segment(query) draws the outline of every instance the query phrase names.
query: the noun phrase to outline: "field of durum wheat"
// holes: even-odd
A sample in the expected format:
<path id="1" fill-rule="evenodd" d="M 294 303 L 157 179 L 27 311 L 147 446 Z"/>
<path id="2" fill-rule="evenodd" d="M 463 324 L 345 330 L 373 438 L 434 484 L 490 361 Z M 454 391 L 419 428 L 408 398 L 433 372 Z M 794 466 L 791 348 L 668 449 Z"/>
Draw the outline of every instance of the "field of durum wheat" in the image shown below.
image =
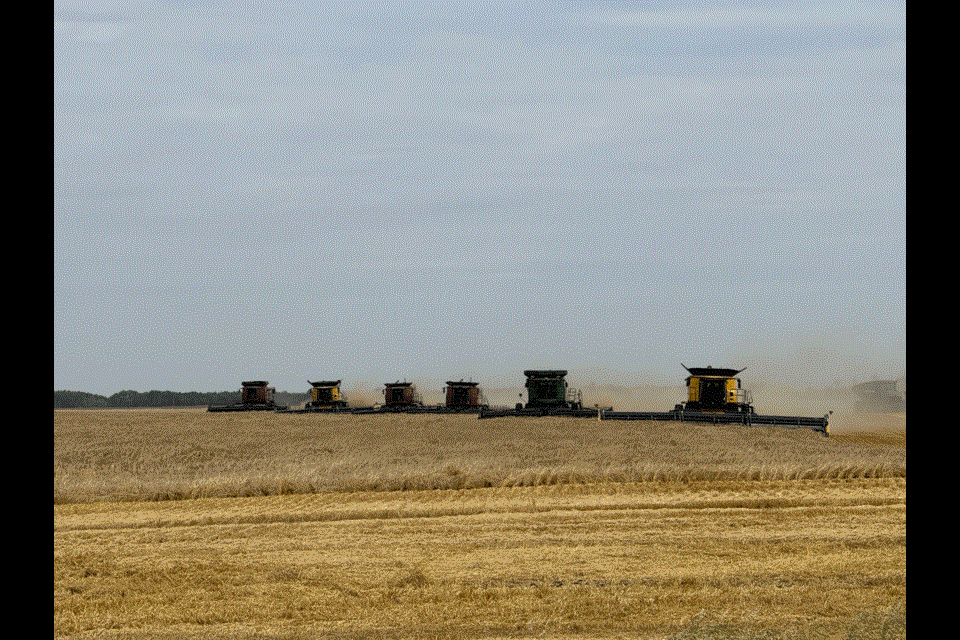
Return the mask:
<path id="1" fill-rule="evenodd" d="M 844 429 L 828 439 L 808 430 L 550 418 L 477 420 L 475 416 L 233 413 L 161 410 L 55 410 L 55 636 L 140 638 L 487 637 L 811 638 L 905 637 L 905 521 L 906 459 L 905 416 L 844 416 Z"/>

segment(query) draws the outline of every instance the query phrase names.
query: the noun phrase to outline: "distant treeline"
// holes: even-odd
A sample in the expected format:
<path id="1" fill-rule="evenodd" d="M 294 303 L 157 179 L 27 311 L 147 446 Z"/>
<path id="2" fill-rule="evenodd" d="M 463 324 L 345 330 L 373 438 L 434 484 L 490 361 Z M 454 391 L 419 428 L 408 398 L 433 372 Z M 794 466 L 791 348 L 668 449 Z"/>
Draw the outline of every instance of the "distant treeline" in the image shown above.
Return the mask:
<path id="1" fill-rule="evenodd" d="M 127 390 L 118 392 L 109 397 L 85 392 L 61 390 L 54 390 L 54 408 L 169 407 L 184 407 L 233 404 L 240 401 L 240 391 L 224 392 L 186 392 L 156 391 L 140 392 Z M 293 406 L 306 402 L 309 398 L 309 394 L 296 394 L 285 392 L 276 392 L 275 399 L 277 404 Z"/>

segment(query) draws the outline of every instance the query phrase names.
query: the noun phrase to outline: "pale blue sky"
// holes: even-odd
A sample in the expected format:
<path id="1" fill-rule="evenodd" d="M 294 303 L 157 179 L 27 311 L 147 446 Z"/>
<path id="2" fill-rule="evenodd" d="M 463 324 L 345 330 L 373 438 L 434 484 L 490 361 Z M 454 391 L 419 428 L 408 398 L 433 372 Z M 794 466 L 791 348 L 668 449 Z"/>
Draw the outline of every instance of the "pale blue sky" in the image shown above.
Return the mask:
<path id="1" fill-rule="evenodd" d="M 280 390 L 303 391 L 309 378 L 373 385 L 406 377 L 430 388 L 468 375 L 490 386 L 519 383 L 524 368 L 568 368 L 586 381 L 681 381 L 680 364 L 742 367 L 789 382 L 814 385 L 905 375 L 905 4 L 884 2 L 746 3 L 702 2 L 493 3 L 54 2 L 54 387 L 109 394 L 122 389 L 231 390 L 247 379 L 268 379 Z"/>

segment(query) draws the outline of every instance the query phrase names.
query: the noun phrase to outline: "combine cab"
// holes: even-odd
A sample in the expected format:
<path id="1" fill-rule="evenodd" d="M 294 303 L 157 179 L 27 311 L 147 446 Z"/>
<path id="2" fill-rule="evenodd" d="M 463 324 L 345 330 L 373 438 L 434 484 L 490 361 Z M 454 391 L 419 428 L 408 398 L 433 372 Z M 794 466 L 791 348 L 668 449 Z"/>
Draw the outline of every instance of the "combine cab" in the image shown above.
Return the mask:
<path id="1" fill-rule="evenodd" d="M 341 380 L 334 381 L 324 381 L 312 382 L 308 381 L 311 386 L 311 398 L 302 409 L 288 409 L 281 412 L 288 413 L 309 413 L 332 412 L 342 412 L 347 410 L 347 399 L 340 390 Z"/>
<path id="2" fill-rule="evenodd" d="M 276 404 L 274 400 L 275 394 L 275 388 L 269 387 L 267 381 L 243 381 L 242 385 L 240 402 L 231 405 L 209 406 L 207 410 L 212 412 L 227 411 L 263 411 L 286 410 L 286 406 Z"/>
<path id="3" fill-rule="evenodd" d="M 518 404 L 514 411 L 483 410 L 478 417 L 483 418 L 523 415 L 563 415 L 579 417 L 593 417 L 603 420 L 635 420 L 701 422 L 724 424 L 768 425 L 795 428 L 808 428 L 829 435 L 828 424 L 829 413 L 821 417 L 781 416 L 760 415 L 755 412 L 749 392 L 742 389 L 740 380 L 736 377 L 742 370 L 707 367 L 701 368 L 688 368 L 682 365 L 690 374 L 686 380 L 688 391 L 687 400 L 676 405 L 672 411 L 660 412 L 623 412 L 600 408 L 592 409 L 583 409 L 578 399 L 575 407 L 568 404 L 563 408 L 554 409 L 544 408 L 543 400 L 538 396 L 535 404 L 528 403 L 525 409 Z M 540 391 L 537 383 L 543 378 L 529 375 L 546 373 L 559 374 L 561 379 L 566 372 L 528 372 L 527 388 L 531 391 L 531 402 Z M 561 406 L 557 399 L 560 387 L 546 393 L 548 405 Z"/>

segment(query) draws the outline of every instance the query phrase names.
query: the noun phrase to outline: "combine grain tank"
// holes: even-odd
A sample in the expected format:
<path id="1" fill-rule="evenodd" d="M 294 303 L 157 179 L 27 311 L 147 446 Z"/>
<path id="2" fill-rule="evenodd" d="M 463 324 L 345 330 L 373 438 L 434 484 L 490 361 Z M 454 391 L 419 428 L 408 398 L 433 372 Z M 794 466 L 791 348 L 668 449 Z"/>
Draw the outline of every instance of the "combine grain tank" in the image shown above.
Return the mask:
<path id="1" fill-rule="evenodd" d="M 242 385 L 240 402 L 231 405 L 209 406 L 208 411 L 262 411 L 285 410 L 287 406 L 275 404 L 275 388 L 269 387 L 267 381 L 243 381 Z"/>
<path id="2" fill-rule="evenodd" d="M 578 417 L 592 417 L 603 420 L 639 420 L 692 422 L 722 424 L 766 425 L 793 428 L 807 428 L 829 435 L 828 424 L 829 412 L 822 417 L 760 415 L 754 410 L 749 392 L 742 389 L 738 375 L 742 370 L 707 367 L 691 368 L 681 365 L 691 374 L 686 378 L 687 400 L 676 405 L 672 411 L 658 412 L 623 412 L 599 408 L 591 409 L 574 408 L 548 411 L 531 409 L 529 402 L 525 410 L 518 405 L 514 411 L 484 410 L 479 413 L 479 418 L 501 417 L 515 415 L 566 415 Z M 528 390 L 531 379 L 528 375 Z M 556 388 L 552 393 L 556 395 Z"/>

